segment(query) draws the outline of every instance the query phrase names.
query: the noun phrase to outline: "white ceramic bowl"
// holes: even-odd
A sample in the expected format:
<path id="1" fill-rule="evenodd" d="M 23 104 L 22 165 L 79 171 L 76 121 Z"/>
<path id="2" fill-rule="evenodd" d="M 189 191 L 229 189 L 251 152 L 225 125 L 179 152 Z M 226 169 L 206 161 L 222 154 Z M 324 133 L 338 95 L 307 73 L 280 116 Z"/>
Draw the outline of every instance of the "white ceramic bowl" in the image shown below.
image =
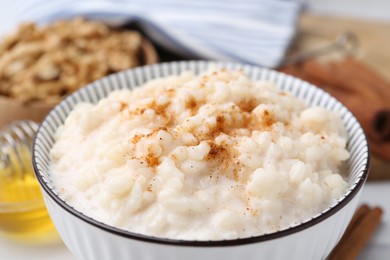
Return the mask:
<path id="1" fill-rule="evenodd" d="M 367 177 L 368 172 L 369 156 L 367 142 L 362 129 L 354 116 L 342 104 L 325 92 L 305 82 L 278 72 L 251 66 L 232 63 L 226 63 L 199 61 L 169 63 L 147 66 L 112 75 L 91 84 L 69 96 L 51 111 L 41 125 L 37 133 L 33 149 L 33 163 L 36 175 L 41 185 L 47 207 L 53 221 L 65 243 L 73 254 L 79 259 L 151 259 L 195 259 L 243 259 L 248 260 L 257 259 L 324 259 L 329 254 L 344 232 L 356 208 L 362 187 Z M 183 71 L 191 70 L 197 73 L 205 70 L 209 65 L 234 69 L 241 68 L 254 80 L 265 80 L 273 82 L 281 89 L 292 93 L 296 96 L 305 100 L 308 106 L 318 105 L 340 113 L 348 133 L 348 149 L 351 153 L 351 157 L 348 162 L 348 178 L 349 188 L 346 194 L 334 205 L 323 212 L 300 224 L 278 232 L 249 238 L 219 241 L 185 241 L 152 237 L 121 230 L 97 221 L 77 211 L 60 198 L 53 187 L 51 175 L 49 168 L 50 160 L 49 152 L 54 142 L 54 134 L 72 109 L 78 102 L 87 101 L 95 103 L 106 96 L 115 89 L 136 87 L 149 80 L 155 78 L 178 74 Z"/>

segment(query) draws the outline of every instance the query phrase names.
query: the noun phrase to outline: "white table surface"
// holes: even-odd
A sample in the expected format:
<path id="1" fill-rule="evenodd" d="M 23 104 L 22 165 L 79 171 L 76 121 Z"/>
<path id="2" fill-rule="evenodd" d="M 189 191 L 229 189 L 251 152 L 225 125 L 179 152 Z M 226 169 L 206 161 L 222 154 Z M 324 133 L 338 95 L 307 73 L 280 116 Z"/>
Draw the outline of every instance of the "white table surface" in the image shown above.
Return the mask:
<path id="1" fill-rule="evenodd" d="M 390 205 L 389 201 L 390 195 L 390 182 L 384 182 L 374 183 L 370 182 L 365 185 L 361 199 L 361 203 L 366 203 L 372 206 L 381 206 L 384 210 L 384 214 L 382 222 L 370 241 L 369 244 L 359 258 L 359 260 L 370 259 L 381 260 L 390 259 Z M 0 238 L 0 260 L 44 260 L 48 259 L 63 260 L 75 260 L 75 258 L 65 246 L 63 243 L 53 246 L 43 246 L 39 247 L 35 246 L 29 246 L 16 244 L 8 241 L 3 238 Z"/>

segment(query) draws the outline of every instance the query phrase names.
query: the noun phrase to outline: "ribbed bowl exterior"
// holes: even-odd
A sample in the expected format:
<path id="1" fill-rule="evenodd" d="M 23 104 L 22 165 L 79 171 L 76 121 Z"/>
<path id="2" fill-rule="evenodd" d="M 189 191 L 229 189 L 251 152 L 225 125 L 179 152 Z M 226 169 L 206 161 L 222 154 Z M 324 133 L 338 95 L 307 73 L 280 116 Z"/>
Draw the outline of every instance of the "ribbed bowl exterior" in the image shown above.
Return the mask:
<path id="1" fill-rule="evenodd" d="M 168 63 L 147 66 L 115 74 L 90 84 L 66 98 L 50 113 L 41 125 L 36 136 L 33 149 L 33 160 L 34 168 L 42 189 L 47 207 L 53 221 L 65 243 L 74 255 L 79 259 L 113 259 L 117 260 L 126 259 L 148 259 L 152 260 L 163 259 L 200 259 L 204 260 L 211 259 L 290 259 L 302 260 L 325 259 L 341 237 L 356 208 L 362 187 L 367 177 L 369 158 L 367 141 L 360 125 L 350 111 L 334 98 L 320 89 L 308 83 L 284 74 L 258 67 L 233 63 L 198 61 Z M 115 89 L 134 88 L 151 79 L 172 75 L 176 75 L 183 71 L 191 70 L 196 73 L 206 70 L 210 66 L 231 69 L 242 69 L 254 80 L 264 80 L 274 82 L 279 89 L 287 91 L 300 98 L 305 100 L 308 106 L 318 106 L 325 107 L 340 114 L 348 132 L 348 140 L 347 147 L 351 155 L 348 164 L 348 177 L 349 189 L 343 198 L 326 210 L 301 224 L 276 233 L 240 240 L 220 241 L 216 243 L 183 243 L 183 241 L 163 239 L 148 237 L 117 229 L 96 221 L 77 211 L 60 198 L 53 187 L 50 172 L 50 150 L 54 142 L 54 134 L 57 128 L 62 124 L 69 113 L 76 104 L 85 101 L 95 103 L 106 96 Z"/>
<path id="2" fill-rule="evenodd" d="M 263 242 L 234 246 L 208 247 L 177 246 L 153 243 L 126 238 L 106 231 L 83 221 L 62 208 L 46 194 L 45 199 L 51 218 L 64 242 L 77 259 L 94 260 L 158 260 L 201 260 L 210 260 L 214 259 L 235 260 L 241 259 L 250 260 L 257 260 L 261 259 L 268 260 L 274 259 L 287 260 L 308 260 L 325 259 L 340 239 L 348 224 L 356 208 L 360 191 L 348 204 L 335 214 L 321 222 L 300 232 Z"/>

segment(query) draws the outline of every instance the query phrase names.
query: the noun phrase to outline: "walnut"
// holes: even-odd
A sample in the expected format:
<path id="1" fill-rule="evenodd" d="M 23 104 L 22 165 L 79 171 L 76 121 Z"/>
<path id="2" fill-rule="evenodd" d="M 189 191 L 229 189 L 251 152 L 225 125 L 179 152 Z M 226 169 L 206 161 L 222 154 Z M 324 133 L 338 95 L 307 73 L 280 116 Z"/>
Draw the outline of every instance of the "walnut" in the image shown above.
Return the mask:
<path id="1" fill-rule="evenodd" d="M 86 84 L 114 72 L 134 67 L 140 65 L 138 58 L 143 36 L 133 31 L 123 31 L 110 28 L 101 22 L 84 20 L 83 18 L 75 18 L 69 21 L 63 20 L 57 21 L 44 27 L 38 27 L 32 23 L 21 24 L 16 32 L 4 38 L 0 44 L 0 94 L 9 97 L 26 102 L 41 100 L 57 100 Z"/>
<path id="2" fill-rule="evenodd" d="M 37 79 L 39 81 L 45 81 L 58 79 L 60 72 L 59 68 L 56 65 L 52 64 L 47 64 L 46 66 L 42 66 L 42 67 L 35 75 L 35 79 Z"/>

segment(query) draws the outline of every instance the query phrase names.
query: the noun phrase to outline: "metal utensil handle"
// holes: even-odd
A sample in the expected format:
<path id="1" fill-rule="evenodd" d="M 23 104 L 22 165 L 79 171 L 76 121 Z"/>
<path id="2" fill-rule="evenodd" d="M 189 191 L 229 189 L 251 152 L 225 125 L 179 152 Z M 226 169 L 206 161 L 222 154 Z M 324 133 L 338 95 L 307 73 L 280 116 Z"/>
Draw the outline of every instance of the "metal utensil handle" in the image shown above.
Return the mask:
<path id="1" fill-rule="evenodd" d="M 304 61 L 308 59 L 315 58 L 330 53 L 339 51 L 349 56 L 355 56 L 359 48 L 359 42 L 358 38 L 354 33 L 350 32 L 343 32 L 336 37 L 335 41 L 331 44 L 321 48 L 308 51 L 296 54 L 291 57 L 287 58 L 282 64 L 282 66 L 292 65 L 293 64 L 297 64 Z"/>

